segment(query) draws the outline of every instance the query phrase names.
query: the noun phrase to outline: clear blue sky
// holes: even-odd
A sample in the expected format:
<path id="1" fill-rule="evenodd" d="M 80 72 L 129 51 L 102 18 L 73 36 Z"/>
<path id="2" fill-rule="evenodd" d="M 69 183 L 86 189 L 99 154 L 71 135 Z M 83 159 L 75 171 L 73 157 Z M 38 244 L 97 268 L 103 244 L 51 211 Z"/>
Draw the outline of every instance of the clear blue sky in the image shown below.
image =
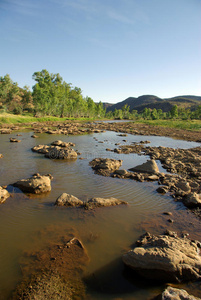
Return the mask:
<path id="1" fill-rule="evenodd" d="M 32 87 L 34 83 L 32 76 L 34 72 L 46 69 L 51 73 L 59 73 L 66 82 L 81 88 L 84 96 L 89 95 L 94 101 L 111 102 L 115 103 L 125 99 L 130 96 L 137 97 L 144 94 L 152 94 L 164 98 L 179 95 L 194 95 L 201 96 L 201 0 L 0 0 L 0 76 L 7 74 L 11 75 L 12 80 L 22 87 L 26 84 Z"/>

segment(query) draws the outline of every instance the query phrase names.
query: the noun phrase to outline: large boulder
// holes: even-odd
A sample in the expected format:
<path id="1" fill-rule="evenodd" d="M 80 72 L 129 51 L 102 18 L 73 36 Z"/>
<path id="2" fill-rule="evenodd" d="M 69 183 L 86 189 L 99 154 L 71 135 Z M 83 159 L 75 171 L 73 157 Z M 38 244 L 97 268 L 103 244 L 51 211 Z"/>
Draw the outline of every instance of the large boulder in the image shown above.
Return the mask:
<path id="1" fill-rule="evenodd" d="M 76 197 L 72 195 L 65 193 L 64 193 L 60 195 L 57 199 L 55 203 L 56 206 L 69 206 L 74 207 L 81 206 L 83 205 L 83 201 L 82 201 Z"/>
<path id="2" fill-rule="evenodd" d="M 93 209 L 99 207 L 105 207 L 114 206 L 122 204 L 128 204 L 127 202 L 111 197 L 107 198 L 103 198 L 97 197 L 98 198 L 93 198 L 89 200 L 85 203 L 85 208 L 88 209 Z"/>
<path id="3" fill-rule="evenodd" d="M 27 193 L 39 194 L 44 193 L 51 191 L 51 184 L 52 176 L 50 175 L 45 175 L 43 176 L 39 174 L 34 174 L 31 178 L 27 179 L 23 179 L 13 184 L 13 186 L 15 186 L 17 187 L 24 192 Z"/>
<path id="4" fill-rule="evenodd" d="M 91 165 L 93 169 L 97 170 L 98 169 L 106 169 L 110 171 L 113 171 L 119 169 L 119 168 L 122 164 L 122 160 L 118 160 L 106 158 L 96 158 L 90 162 L 90 166 Z"/>
<path id="5" fill-rule="evenodd" d="M 159 173 L 159 169 L 155 160 L 148 160 L 147 162 L 142 164 L 143 165 L 139 165 L 128 170 L 136 172 L 149 173 L 154 174 Z"/>
<path id="6" fill-rule="evenodd" d="M 201 299 L 188 294 L 187 291 L 183 290 L 184 289 L 179 289 L 169 286 L 162 292 L 162 294 L 154 298 L 154 299 L 159 300 L 199 300 Z"/>
<path id="7" fill-rule="evenodd" d="M 0 204 L 6 201 L 6 199 L 10 197 L 10 195 L 8 191 L 2 187 L 0 185 Z"/>
<path id="8" fill-rule="evenodd" d="M 192 241 L 187 238 L 180 238 L 176 236 L 162 235 L 155 236 L 148 233 L 143 236 L 134 249 L 123 255 L 123 262 L 129 267 L 137 271 L 141 275 L 148 278 L 172 282 L 185 281 L 201 279 L 201 263 L 200 248 L 199 250 L 200 242 Z"/>

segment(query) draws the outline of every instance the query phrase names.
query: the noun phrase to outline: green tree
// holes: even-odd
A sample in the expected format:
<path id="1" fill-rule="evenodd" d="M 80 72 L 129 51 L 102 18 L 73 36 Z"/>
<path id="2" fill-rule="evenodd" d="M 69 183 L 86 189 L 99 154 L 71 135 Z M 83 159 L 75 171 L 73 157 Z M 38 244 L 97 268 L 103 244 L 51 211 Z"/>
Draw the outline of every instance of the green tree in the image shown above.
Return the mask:
<path id="1" fill-rule="evenodd" d="M 142 113 L 143 118 L 146 119 L 150 119 L 151 117 L 151 110 L 152 109 L 148 108 L 145 107 Z"/>
<path id="2" fill-rule="evenodd" d="M 151 112 L 151 116 L 152 120 L 156 120 L 160 117 L 158 117 L 158 113 L 155 107 Z"/>
<path id="3" fill-rule="evenodd" d="M 129 107 L 126 103 L 122 108 L 122 114 L 124 119 L 129 119 L 130 115 L 130 105 Z"/>
<path id="4" fill-rule="evenodd" d="M 173 106 L 170 111 L 171 118 L 177 118 L 178 116 L 178 106 L 177 105 L 173 105 Z"/>

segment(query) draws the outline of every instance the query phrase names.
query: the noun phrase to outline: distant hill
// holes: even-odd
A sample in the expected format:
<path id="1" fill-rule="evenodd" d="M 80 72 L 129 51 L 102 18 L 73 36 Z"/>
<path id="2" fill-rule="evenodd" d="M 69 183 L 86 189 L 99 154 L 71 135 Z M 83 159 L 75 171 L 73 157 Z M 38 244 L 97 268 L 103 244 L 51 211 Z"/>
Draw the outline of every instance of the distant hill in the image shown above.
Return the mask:
<path id="1" fill-rule="evenodd" d="M 127 104 L 129 107 L 130 105 L 130 111 L 135 110 L 139 112 L 143 111 L 144 108 L 158 109 L 162 109 L 165 112 L 171 110 L 172 106 L 176 104 L 179 107 L 189 108 L 193 110 L 199 105 L 201 105 L 201 97 L 199 96 L 178 96 L 170 98 L 165 98 L 163 99 L 153 95 L 144 95 L 137 98 L 133 97 L 130 97 L 121 102 L 108 106 L 105 106 L 107 110 L 107 112 L 109 111 L 113 111 L 116 109 L 122 109 L 123 106 Z"/>

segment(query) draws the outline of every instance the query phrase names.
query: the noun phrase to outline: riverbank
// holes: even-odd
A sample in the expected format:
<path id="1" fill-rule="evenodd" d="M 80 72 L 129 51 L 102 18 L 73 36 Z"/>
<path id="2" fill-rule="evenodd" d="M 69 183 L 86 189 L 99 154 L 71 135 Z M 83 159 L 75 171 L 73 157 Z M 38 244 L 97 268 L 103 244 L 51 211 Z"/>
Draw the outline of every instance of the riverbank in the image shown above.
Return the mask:
<path id="1" fill-rule="evenodd" d="M 197 128 L 201 127 L 201 121 L 187 121 L 185 125 L 183 121 L 159 122 L 156 121 L 150 122 L 147 125 L 145 120 L 143 123 L 133 122 L 134 121 L 123 122 L 110 122 L 96 121 L 89 119 L 71 119 L 51 117 L 37 118 L 24 116 L 20 116 L 10 115 L 6 114 L 3 118 L 0 114 L 0 133 L 10 133 L 13 131 L 25 129 L 30 129 L 35 131 L 39 133 L 50 133 L 49 130 L 52 133 L 69 134 L 74 134 L 75 127 L 84 129 L 84 131 L 88 132 L 96 130 L 105 130 L 131 134 L 136 135 L 142 135 L 161 136 L 172 137 L 172 138 L 190 141 L 201 142 L 201 129 L 197 130 Z M 70 128 L 72 124 L 73 129 L 68 132 L 65 130 L 62 133 L 62 128 L 66 129 L 66 127 Z M 181 127 L 187 127 L 184 129 Z M 54 132 L 51 130 L 54 129 Z"/>

